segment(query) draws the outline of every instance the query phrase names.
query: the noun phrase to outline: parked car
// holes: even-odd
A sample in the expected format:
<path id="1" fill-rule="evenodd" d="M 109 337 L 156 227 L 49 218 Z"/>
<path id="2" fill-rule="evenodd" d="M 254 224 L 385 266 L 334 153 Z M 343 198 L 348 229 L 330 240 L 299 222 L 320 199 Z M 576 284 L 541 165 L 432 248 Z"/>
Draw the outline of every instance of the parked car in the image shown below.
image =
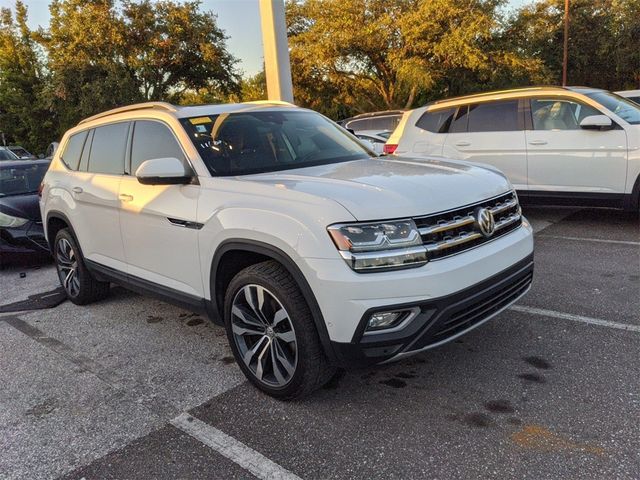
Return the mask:
<path id="1" fill-rule="evenodd" d="M 355 134 L 357 138 L 363 141 L 370 148 L 379 155 L 383 153 L 384 146 L 388 139 L 391 134 L 391 131 L 362 131 Z"/>
<path id="2" fill-rule="evenodd" d="M 4 147 L 0 146 L 0 161 L 9 160 L 13 161 L 14 160 L 19 160 L 19 158 L 10 150 L 6 147 Z"/>
<path id="3" fill-rule="evenodd" d="M 38 189 L 49 165 L 49 160 L 11 160 L 0 162 L 0 259 L 3 264 L 18 257 L 35 254 L 49 254 L 49 249 L 44 235 L 39 206 Z"/>
<path id="4" fill-rule="evenodd" d="M 640 89 L 636 89 L 638 90 L 632 90 L 620 91 L 616 92 L 616 94 L 629 99 L 639 104 L 640 104 Z"/>
<path id="5" fill-rule="evenodd" d="M 604 206 L 638 210 L 640 194 L 640 106 L 611 92 L 588 88 L 541 87 L 502 91 L 444 100 L 407 112 L 385 146 L 386 152 L 428 158 L 432 156 L 458 159 L 490 165 L 503 171 L 515 186 L 522 201 L 540 203 Z"/>
<path id="6" fill-rule="evenodd" d="M 283 103 L 257 103 L 181 107 L 163 103 L 148 103 L 111 110 L 85 120 L 65 134 L 43 182 L 41 209 L 61 282 L 71 302 L 82 305 L 106 297 L 111 281 L 209 315 L 214 322 L 225 326 L 233 354 L 246 377 L 260 389 L 281 399 L 306 395 L 330 379 L 336 368 L 385 363 L 440 345 L 477 327 L 517 300 L 530 288 L 533 265 L 532 228 L 522 215 L 513 188 L 503 175 L 478 166 L 442 161 L 381 160 L 340 127 L 318 113 Z"/>
<path id="7" fill-rule="evenodd" d="M 8 149 L 14 153 L 18 158 L 23 159 L 34 159 L 38 158 L 36 156 L 32 154 L 22 147 L 18 145 L 14 145 L 12 146 L 8 146 L 7 149 Z"/>
<path id="8" fill-rule="evenodd" d="M 397 126 L 401 119 L 404 112 L 403 110 L 392 110 L 388 111 L 384 111 L 367 113 L 348 118 L 338 122 L 343 127 L 357 134 L 365 131 L 372 132 L 393 131 Z"/>

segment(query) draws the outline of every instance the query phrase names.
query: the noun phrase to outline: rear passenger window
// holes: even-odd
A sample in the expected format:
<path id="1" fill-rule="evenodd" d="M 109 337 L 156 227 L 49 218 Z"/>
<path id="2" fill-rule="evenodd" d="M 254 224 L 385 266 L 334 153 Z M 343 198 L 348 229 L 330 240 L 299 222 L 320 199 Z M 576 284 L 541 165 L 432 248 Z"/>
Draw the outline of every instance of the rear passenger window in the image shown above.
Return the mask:
<path id="1" fill-rule="evenodd" d="M 134 128 L 133 141 L 131 155 L 131 173 L 134 174 L 139 166 L 145 161 L 151 159 L 173 157 L 178 159 L 184 162 L 184 155 L 173 133 L 168 127 L 161 123 L 153 121 L 136 121 Z"/>
<path id="2" fill-rule="evenodd" d="M 125 122 L 97 127 L 94 131 L 88 165 L 88 171 L 94 173 L 113 174 L 120 175 L 124 174 L 125 154 L 129 125 L 129 122 Z"/>
<path id="3" fill-rule="evenodd" d="M 468 114 L 468 105 L 460 106 L 450 128 L 449 133 L 458 133 L 467 132 Z"/>
<path id="4" fill-rule="evenodd" d="M 78 170 L 78 168 L 82 151 L 88 131 L 84 131 L 73 135 L 69 139 L 61 158 L 64 164 L 71 170 Z"/>
<path id="5" fill-rule="evenodd" d="M 520 130 L 518 119 L 518 100 L 505 101 L 476 104 L 469 106 L 468 132 L 484 132 L 513 131 Z"/>
<path id="6" fill-rule="evenodd" d="M 456 110 L 454 108 L 444 109 L 445 110 L 429 111 L 425 112 L 416 123 L 416 127 L 435 133 L 446 133 L 448 130 Z"/>

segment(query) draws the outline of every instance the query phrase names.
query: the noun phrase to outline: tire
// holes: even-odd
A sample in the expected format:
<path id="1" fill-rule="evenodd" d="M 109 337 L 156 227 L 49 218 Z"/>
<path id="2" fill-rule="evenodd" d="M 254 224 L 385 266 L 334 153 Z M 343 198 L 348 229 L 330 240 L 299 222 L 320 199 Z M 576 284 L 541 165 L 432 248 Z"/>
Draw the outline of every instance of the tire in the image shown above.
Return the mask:
<path id="1" fill-rule="evenodd" d="M 335 371 L 326 358 L 309 308 L 296 282 L 282 265 L 274 261 L 266 261 L 246 268 L 238 273 L 231 281 L 225 294 L 224 311 L 227 336 L 236 361 L 249 381 L 263 392 L 282 400 L 301 398 L 321 387 L 333 377 Z"/>
<path id="2" fill-rule="evenodd" d="M 102 282 L 95 279 L 86 267 L 82 254 L 74 237 L 68 229 L 65 228 L 58 231 L 54 241 L 54 249 L 53 254 L 59 278 L 62 286 L 69 300 L 75 304 L 80 305 L 85 305 L 104 298 L 109 294 L 110 286 L 110 282 Z"/>

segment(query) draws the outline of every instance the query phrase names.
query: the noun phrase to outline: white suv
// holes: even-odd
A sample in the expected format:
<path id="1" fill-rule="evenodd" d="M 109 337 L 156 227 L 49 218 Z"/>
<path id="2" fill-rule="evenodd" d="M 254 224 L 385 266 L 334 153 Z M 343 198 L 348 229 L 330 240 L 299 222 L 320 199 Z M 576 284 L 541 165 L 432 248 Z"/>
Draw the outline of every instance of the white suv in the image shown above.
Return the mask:
<path id="1" fill-rule="evenodd" d="M 582 88 L 538 87 L 488 93 L 444 100 L 407 112 L 385 146 L 385 152 L 424 158 L 439 157 L 458 159 L 490 165 L 503 171 L 514 185 L 522 202 L 615 207 L 636 210 L 640 207 L 640 105 L 605 90 Z"/>
<path id="2" fill-rule="evenodd" d="M 65 134 L 43 182 L 41 210 L 61 281 L 71 302 L 82 305 L 106 296 L 111 281 L 209 315 L 214 322 L 225 326 L 233 353 L 243 372 L 257 387 L 279 398 L 295 398 L 310 392 L 328 380 L 337 366 L 350 367 L 391 361 L 442 344 L 478 326 L 522 296 L 531 285 L 533 265 L 533 236 L 510 183 L 501 174 L 468 164 L 437 161 L 427 163 L 401 159 L 379 159 L 348 132 L 317 113 L 287 104 L 265 103 L 179 107 L 163 103 L 141 104 L 114 110 L 87 119 Z"/>

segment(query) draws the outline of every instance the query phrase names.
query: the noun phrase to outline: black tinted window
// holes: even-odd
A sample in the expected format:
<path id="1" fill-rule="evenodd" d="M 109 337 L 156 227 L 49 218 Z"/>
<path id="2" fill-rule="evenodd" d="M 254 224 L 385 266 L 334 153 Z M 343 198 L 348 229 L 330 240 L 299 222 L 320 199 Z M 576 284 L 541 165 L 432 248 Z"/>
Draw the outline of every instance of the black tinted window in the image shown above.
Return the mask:
<path id="1" fill-rule="evenodd" d="M 467 132 L 468 114 L 468 106 L 460 106 L 454 120 L 453 121 L 450 128 L 449 133 L 456 133 Z"/>
<path id="2" fill-rule="evenodd" d="M 451 108 L 449 109 L 434 111 L 428 111 L 424 113 L 416 123 L 416 126 L 422 129 L 435 133 L 446 133 L 452 120 L 455 110 L 456 109 Z"/>
<path id="3" fill-rule="evenodd" d="M 184 156 L 179 145 L 170 129 L 166 126 L 158 122 L 152 121 L 136 121 L 134 129 L 131 157 L 131 173 L 134 174 L 139 166 L 145 161 L 150 159 L 172 157 L 184 160 Z"/>
<path id="4" fill-rule="evenodd" d="M 88 171 L 93 173 L 120 174 L 124 174 L 124 161 L 129 123 L 125 122 L 98 127 L 94 131 L 89 160 L 88 165 Z"/>
<path id="5" fill-rule="evenodd" d="M 277 111 L 247 112 L 204 116 L 181 119 L 183 125 L 212 175 L 237 175 L 290 169 L 369 158 L 375 155 L 333 122 L 314 112 L 286 111 Z"/>
<path id="6" fill-rule="evenodd" d="M 469 109 L 468 132 L 475 132 L 515 131 L 520 129 L 518 119 L 518 100 L 512 100 L 508 101 L 494 102 L 471 105 Z"/>
<path id="7" fill-rule="evenodd" d="M 82 151 L 88 131 L 83 131 L 71 136 L 68 141 L 64 152 L 61 157 L 67 167 L 72 170 L 77 170 L 78 168 Z"/>

